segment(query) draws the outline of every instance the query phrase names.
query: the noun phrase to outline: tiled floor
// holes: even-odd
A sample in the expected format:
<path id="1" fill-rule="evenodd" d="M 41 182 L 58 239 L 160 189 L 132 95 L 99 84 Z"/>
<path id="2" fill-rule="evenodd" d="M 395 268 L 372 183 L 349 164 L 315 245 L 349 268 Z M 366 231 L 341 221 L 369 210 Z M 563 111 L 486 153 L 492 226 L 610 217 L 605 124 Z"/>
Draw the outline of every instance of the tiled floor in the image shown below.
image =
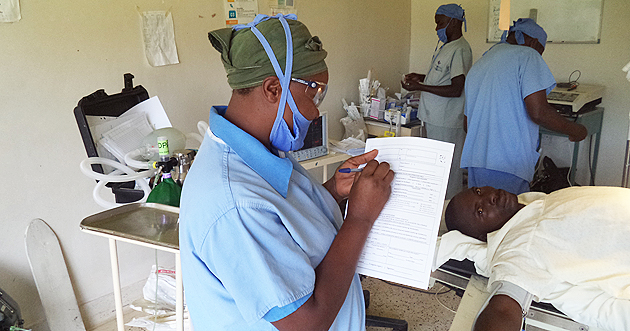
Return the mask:
<path id="1" fill-rule="evenodd" d="M 371 315 L 407 320 L 409 327 L 408 331 L 448 331 L 455 314 L 448 309 L 456 310 L 461 298 L 447 288 L 443 288 L 438 282 L 434 287 L 429 289 L 430 294 L 384 282 L 381 280 L 367 277 L 362 281 L 363 289 L 370 291 L 370 304 L 367 313 Z M 116 323 L 114 319 L 108 323 L 87 331 L 111 331 L 116 330 Z M 146 314 L 127 309 L 124 314 L 126 323 L 135 317 L 146 316 Z M 390 331 L 384 328 L 368 327 L 366 331 Z M 142 331 L 145 329 L 125 326 L 125 331 Z M 435 296 L 434 292 L 443 293 Z"/>
<path id="2" fill-rule="evenodd" d="M 426 290 L 432 294 L 420 292 L 410 288 L 402 287 L 388 283 L 378 279 L 367 277 L 362 282 L 363 288 L 370 291 L 370 303 L 367 313 L 372 315 L 406 320 L 409 325 L 408 331 L 448 331 L 455 315 L 456 314 L 448 309 L 457 310 L 461 298 L 447 288 L 442 288 L 441 284 L 437 283 L 434 287 Z M 367 331 L 384 331 L 388 329 L 368 327 Z M 435 296 L 434 292 L 443 293 Z"/>

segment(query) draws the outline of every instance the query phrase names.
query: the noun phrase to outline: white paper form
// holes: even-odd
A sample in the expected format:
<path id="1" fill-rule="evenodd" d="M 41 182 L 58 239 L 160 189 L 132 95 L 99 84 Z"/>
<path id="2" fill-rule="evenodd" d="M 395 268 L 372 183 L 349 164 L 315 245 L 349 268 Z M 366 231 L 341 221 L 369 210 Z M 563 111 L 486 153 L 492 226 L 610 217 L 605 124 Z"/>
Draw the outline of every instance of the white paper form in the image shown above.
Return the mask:
<path id="1" fill-rule="evenodd" d="M 137 104 L 118 117 L 96 116 L 88 116 L 87 121 L 99 156 L 109 158 L 113 160 L 117 159 L 123 162 L 124 154 L 138 147 L 145 136 L 152 131 L 158 129 L 172 126 L 170 121 L 158 97 L 154 96 Z M 103 166 L 105 173 L 110 173 L 114 168 L 104 165 Z M 119 152 L 110 152 L 111 147 Z M 109 144 L 106 147 L 104 143 Z"/>
<path id="2" fill-rule="evenodd" d="M 428 287 L 443 206 L 454 148 L 454 144 L 418 137 L 391 137 L 367 139 L 365 152 L 376 149 L 380 152 L 376 159 L 380 162 L 388 162 L 395 173 L 391 196 L 376 221 L 368 237 L 359 262 L 357 272 L 364 275 L 424 289 Z"/>

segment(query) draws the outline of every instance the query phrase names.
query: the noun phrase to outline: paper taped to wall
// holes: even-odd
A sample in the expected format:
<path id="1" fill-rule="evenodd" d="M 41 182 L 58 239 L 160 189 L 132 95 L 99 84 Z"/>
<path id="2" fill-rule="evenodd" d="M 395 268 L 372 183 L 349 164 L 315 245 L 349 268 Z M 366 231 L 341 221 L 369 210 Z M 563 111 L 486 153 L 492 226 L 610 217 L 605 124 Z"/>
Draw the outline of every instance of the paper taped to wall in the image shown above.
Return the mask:
<path id="1" fill-rule="evenodd" d="M 148 61 L 151 66 L 161 66 L 179 63 L 174 35 L 174 26 L 171 11 L 149 11 L 147 12 L 142 12 L 142 26 L 145 48 L 145 53 Z"/>
<path id="2" fill-rule="evenodd" d="M 0 2 L 0 22 L 18 22 L 21 18 L 19 3 L 19 0 L 4 0 Z"/>

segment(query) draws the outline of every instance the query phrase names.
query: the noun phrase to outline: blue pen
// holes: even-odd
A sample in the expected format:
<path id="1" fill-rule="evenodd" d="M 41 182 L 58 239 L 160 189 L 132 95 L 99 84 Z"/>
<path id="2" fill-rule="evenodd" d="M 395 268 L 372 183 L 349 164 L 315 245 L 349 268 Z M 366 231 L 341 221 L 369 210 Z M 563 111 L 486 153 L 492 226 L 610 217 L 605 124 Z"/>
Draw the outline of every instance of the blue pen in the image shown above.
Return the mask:
<path id="1" fill-rule="evenodd" d="M 341 173 L 347 173 L 360 172 L 364 169 L 362 168 L 342 168 L 337 171 Z"/>

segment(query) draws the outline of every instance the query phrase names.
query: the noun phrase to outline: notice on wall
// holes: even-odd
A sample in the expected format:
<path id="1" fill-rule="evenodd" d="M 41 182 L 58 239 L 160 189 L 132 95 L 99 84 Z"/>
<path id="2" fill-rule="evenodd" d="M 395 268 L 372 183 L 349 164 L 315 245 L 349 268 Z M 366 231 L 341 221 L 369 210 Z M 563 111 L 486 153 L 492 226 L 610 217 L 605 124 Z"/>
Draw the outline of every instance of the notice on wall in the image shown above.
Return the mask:
<path id="1" fill-rule="evenodd" d="M 170 11 L 150 11 L 146 12 L 142 12 L 142 29 L 146 56 L 150 65 L 155 67 L 179 63 L 175 41 L 173 20 Z"/>
<path id="2" fill-rule="evenodd" d="M 391 137 L 367 139 L 365 151 L 376 149 L 380 152 L 376 158 L 380 162 L 388 162 L 395 174 L 390 197 L 374 224 L 366 242 L 358 264 L 357 273 L 422 289 L 428 288 L 443 207 L 454 148 L 454 144 L 420 137 Z"/>
<path id="3" fill-rule="evenodd" d="M 252 22 L 258 13 L 258 5 L 257 0 L 224 0 L 225 10 L 226 26 L 231 26 L 239 24 L 246 24 Z"/>
<path id="4" fill-rule="evenodd" d="M 20 21 L 21 17 L 19 5 L 19 0 L 0 0 L 0 22 L 7 22 L 7 23 Z"/>
<path id="5" fill-rule="evenodd" d="M 297 9 L 295 6 L 295 0 L 269 0 L 269 4 L 270 10 L 269 15 L 274 16 L 277 14 L 282 14 L 284 15 L 293 14 L 297 15 Z"/>

